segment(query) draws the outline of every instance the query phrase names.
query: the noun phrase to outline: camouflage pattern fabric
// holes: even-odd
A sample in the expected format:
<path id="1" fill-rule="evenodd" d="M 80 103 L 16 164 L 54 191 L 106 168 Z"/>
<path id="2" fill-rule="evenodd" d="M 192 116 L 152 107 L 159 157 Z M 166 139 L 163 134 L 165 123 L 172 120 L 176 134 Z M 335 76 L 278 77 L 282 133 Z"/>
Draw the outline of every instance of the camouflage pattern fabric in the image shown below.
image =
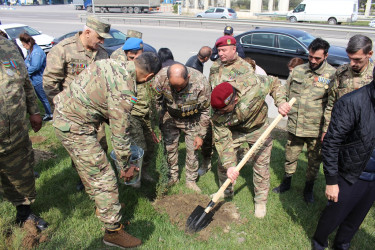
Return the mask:
<path id="1" fill-rule="evenodd" d="M 357 73 L 352 70 L 350 64 L 346 64 L 339 67 L 336 72 L 336 76 L 333 85 L 328 94 L 328 102 L 324 114 L 325 123 L 324 121 L 323 133 L 327 131 L 329 123 L 330 123 L 331 113 L 334 105 L 337 101 L 340 98 L 344 95 L 362 87 L 370 83 L 373 79 L 373 72 L 374 64 L 370 61 L 367 67 L 363 72 Z"/>
<path id="2" fill-rule="evenodd" d="M 315 71 L 311 70 L 308 63 L 300 65 L 294 68 L 287 80 L 286 84 L 288 99 L 295 97 L 296 101 L 288 115 L 288 120 L 287 131 L 295 135 L 302 137 L 310 137 L 317 138 L 321 132 L 324 120 L 324 112 L 328 99 L 328 93 L 334 82 L 336 69 L 324 61 L 322 65 Z"/>
<path id="3" fill-rule="evenodd" d="M 320 138 L 302 137 L 296 136 L 292 133 L 288 133 L 288 138 L 287 143 L 285 147 L 285 155 L 286 159 L 285 166 L 285 172 L 291 175 L 295 173 L 297 168 L 297 163 L 299 155 L 302 152 L 305 142 L 307 146 L 307 150 L 308 166 L 306 172 L 306 181 L 314 181 L 317 177 L 322 159 L 321 152 L 321 142 Z"/>
<path id="4" fill-rule="evenodd" d="M 121 45 L 121 47 L 117 49 L 111 54 L 110 58 L 115 60 L 119 60 L 125 62 L 127 61 L 127 57 L 124 51 Z"/>
<path id="5" fill-rule="evenodd" d="M 213 64 L 210 69 L 209 80 L 210 86 L 211 84 L 212 89 L 218 85 L 223 82 L 227 82 L 235 80 L 235 79 L 241 75 L 250 73 L 254 73 L 254 71 L 251 65 L 236 54 L 235 59 L 232 61 L 224 64 L 220 60 L 216 60 Z"/>
<path id="6" fill-rule="evenodd" d="M 4 192 L 3 196 L 15 205 L 28 205 L 34 201 L 35 197 L 35 182 L 33 172 L 33 153 L 28 133 L 28 121 L 26 117 L 26 113 L 31 115 L 39 113 L 33 86 L 32 87 L 24 61 L 15 45 L 10 41 L 0 36 L 0 60 L 1 64 L 0 69 L 0 174 L 1 186 Z"/>
<path id="7" fill-rule="evenodd" d="M 76 165 L 77 170 L 88 194 L 94 199 L 99 211 L 101 221 L 105 224 L 106 228 L 110 228 L 122 218 L 119 213 L 118 192 L 115 174 L 110 165 L 105 153 L 100 145 L 96 136 L 96 130 L 103 121 L 108 123 L 112 134 L 111 139 L 118 165 L 125 169 L 130 155 L 129 120 L 131 110 L 136 99 L 134 95 L 135 93 L 136 78 L 134 62 L 124 63 L 109 59 L 98 61 L 92 64 L 75 79 L 68 88 L 55 97 L 55 109 L 53 125 L 56 129 L 56 133 L 69 153 Z"/>
<path id="8" fill-rule="evenodd" d="M 12 151 L 0 154 L 0 185 L 3 192 L 3 197 L 9 201 L 15 206 L 22 205 L 29 205 L 33 203 L 36 196 L 35 181 L 33 168 L 34 160 L 34 153 L 31 142 L 28 137 L 23 141 L 19 142 L 17 145 L 13 145 L 14 147 Z"/>
<path id="9" fill-rule="evenodd" d="M 86 26 L 92 29 L 97 32 L 100 37 L 105 38 L 111 38 L 113 37 L 109 34 L 111 25 L 103 20 L 99 17 L 94 15 L 90 15 L 89 17 L 88 15 L 86 22 Z"/>
<path id="10" fill-rule="evenodd" d="M 286 102 L 286 91 L 278 79 L 270 76 L 264 76 L 256 75 L 251 72 L 238 76 L 235 80 L 230 82 L 237 91 L 238 102 L 232 112 L 224 114 L 220 114 L 217 112 L 213 112 L 212 117 L 215 146 L 219 155 L 218 172 L 220 183 L 223 183 L 227 179 L 226 172 L 229 167 L 235 167 L 237 163 L 237 152 L 243 143 L 248 142 L 250 146 L 254 144 L 267 127 L 267 116 L 268 108 L 265 99 L 268 93 L 274 98 L 276 106 Z M 269 189 L 269 165 L 272 148 L 272 139 L 267 137 L 264 144 L 260 147 L 256 155 L 252 158 L 254 163 L 253 170 L 254 171 L 253 178 L 255 195 L 254 200 L 257 203 L 266 203 Z M 228 190 L 232 189 L 231 185 Z"/>
<path id="11" fill-rule="evenodd" d="M 132 37 L 142 39 L 142 33 L 138 31 L 132 30 L 127 30 L 127 37 Z"/>
<path id="12" fill-rule="evenodd" d="M 108 58 L 108 54 L 102 46 L 96 51 L 89 51 L 85 49 L 79 37 L 82 32 L 78 32 L 75 36 L 65 39 L 52 48 L 50 52 L 48 53 L 46 67 L 43 76 L 43 85 L 49 101 L 53 107 L 53 98 L 61 91 L 69 86 L 69 85 L 87 66 L 95 61 Z"/>
<path id="13" fill-rule="evenodd" d="M 116 228 L 115 224 L 119 222 L 122 216 L 120 212 L 121 206 L 119 202 L 117 180 L 115 173 L 111 165 L 106 156 L 106 154 L 99 144 L 95 134 L 79 134 L 68 132 L 64 132 L 58 129 L 55 129 L 56 135 L 61 141 L 76 165 L 76 169 L 85 187 L 85 190 L 94 201 L 99 212 L 98 217 L 104 224 L 105 228 L 109 229 Z"/>
<path id="14" fill-rule="evenodd" d="M 181 131 L 185 132 L 186 154 L 186 177 L 188 181 L 195 181 L 197 177 L 198 163 L 197 153 L 194 149 L 193 143 L 196 136 L 203 138 L 205 137 L 210 121 L 209 112 L 211 88 L 208 83 L 204 75 L 195 69 L 188 68 L 188 72 L 190 76 L 188 85 L 184 89 L 179 92 L 174 91 L 170 85 L 167 76 L 167 71 L 168 67 L 165 67 L 156 75 L 153 87 L 157 96 L 157 108 L 160 112 L 161 122 L 161 129 L 168 157 L 168 163 L 170 170 L 170 178 L 178 179 L 178 142 Z"/>

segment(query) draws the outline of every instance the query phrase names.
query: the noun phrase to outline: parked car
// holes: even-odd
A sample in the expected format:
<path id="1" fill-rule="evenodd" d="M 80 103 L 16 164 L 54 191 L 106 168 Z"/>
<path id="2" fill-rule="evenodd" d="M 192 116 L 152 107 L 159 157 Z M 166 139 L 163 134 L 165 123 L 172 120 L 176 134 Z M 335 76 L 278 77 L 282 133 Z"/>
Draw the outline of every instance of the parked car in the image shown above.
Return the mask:
<path id="1" fill-rule="evenodd" d="M 251 58 L 256 61 L 256 64 L 263 68 L 270 75 L 289 76 L 289 70 L 286 64 L 294 57 L 302 58 L 306 63 L 308 60 L 308 46 L 315 38 L 314 36 L 304 31 L 294 29 L 282 28 L 259 28 L 257 29 L 240 34 L 235 37 L 237 41 L 242 45 L 246 56 Z M 328 53 L 329 54 L 327 59 L 328 63 L 335 67 L 345 64 L 350 62 L 344 47 L 335 46 L 331 46 Z"/>
<path id="2" fill-rule="evenodd" d="M 203 12 L 197 14 L 196 17 L 201 18 L 210 18 L 233 19 L 237 19 L 237 14 L 234 10 L 230 8 L 217 7 L 215 8 L 211 8 Z"/>
<path id="3" fill-rule="evenodd" d="M 35 39 L 36 44 L 37 44 L 42 48 L 44 52 L 48 53 L 52 46 L 51 42 L 55 39 L 51 36 L 42 33 L 26 25 L 13 23 L 14 24 L 6 24 L 0 25 L 0 30 L 4 31 L 8 36 L 10 40 L 15 40 L 19 47 L 21 48 L 24 55 L 26 58 L 27 53 L 27 49 L 23 48 L 22 44 L 18 38 L 21 33 L 25 32 L 27 33 Z"/>
<path id="4" fill-rule="evenodd" d="M 375 27 L 375 20 L 373 20 L 369 22 L 369 26 L 371 27 Z"/>
<path id="5" fill-rule="evenodd" d="M 126 38 L 126 35 L 120 31 L 112 28 L 110 31 L 110 35 L 111 34 L 113 38 L 108 38 L 104 40 L 104 47 L 105 49 L 108 53 L 110 55 L 117 49 L 123 46 L 125 42 Z M 66 38 L 74 36 L 78 31 L 73 31 L 61 36 L 57 38 L 52 41 L 52 45 L 54 46 L 58 43 Z M 148 51 L 152 52 L 157 53 L 156 49 L 150 45 L 144 43 L 144 51 Z"/>

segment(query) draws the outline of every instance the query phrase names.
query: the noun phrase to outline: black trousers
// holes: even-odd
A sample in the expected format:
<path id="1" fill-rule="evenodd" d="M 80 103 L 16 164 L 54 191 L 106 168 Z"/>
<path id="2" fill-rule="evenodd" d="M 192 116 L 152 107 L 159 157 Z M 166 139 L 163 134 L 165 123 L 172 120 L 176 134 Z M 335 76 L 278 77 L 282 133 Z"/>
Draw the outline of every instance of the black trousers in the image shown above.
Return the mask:
<path id="1" fill-rule="evenodd" d="M 360 180 L 353 184 L 351 184 L 343 178 L 340 175 L 338 180 L 339 190 L 338 202 L 328 201 L 328 203 L 321 215 L 316 231 L 313 237 L 313 245 L 314 249 L 323 249 L 328 246 L 328 236 L 339 226 L 334 243 L 334 249 L 348 249 L 350 245 L 350 241 L 358 230 L 360 226 L 374 202 L 375 198 L 375 182 L 371 182 Z"/>

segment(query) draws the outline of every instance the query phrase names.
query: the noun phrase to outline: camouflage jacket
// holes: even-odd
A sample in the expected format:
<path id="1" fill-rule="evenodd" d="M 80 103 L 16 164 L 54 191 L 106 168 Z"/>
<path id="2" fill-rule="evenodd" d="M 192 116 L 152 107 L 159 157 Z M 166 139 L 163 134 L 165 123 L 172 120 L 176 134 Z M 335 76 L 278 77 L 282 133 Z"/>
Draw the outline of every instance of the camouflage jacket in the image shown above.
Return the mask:
<path id="1" fill-rule="evenodd" d="M 0 36 L 0 59 L 1 63 L 0 70 L 0 155 L 9 151 L 16 147 L 27 138 L 28 140 L 28 120 L 26 117 L 26 113 L 31 115 L 39 112 L 33 87 L 29 78 L 27 70 L 22 57 L 15 45 L 10 41 Z"/>
<path id="2" fill-rule="evenodd" d="M 364 86 L 370 83 L 373 79 L 373 72 L 374 64 L 370 61 L 367 68 L 363 72 L 359 73 L 354 72 L 351 68 L 350 64 L 346 64 L 339 67 L 336 72 L 336 76 L 333 85 L 328 94 L 328 101 L 327 106 L 324 113 L 324 119 L 325 119 L 324 123 L 323 132 L 327 131 L 331 116 L 332 109 L 337 100 L 344 95 Z"/>
<path id="3" fill-rule="evenodd" d="M 233 80 L 237 77 L 244 74 L 249 73 L 254 73 L 252 66 L 240 57 L 237 54 L 235 58 L 232 62 L 224 64 L 219 60 L 216 60 L 210 68 L 209 81 L 210 84 L 213 90 L 216 86 L 223 82 L 228 82 Z"/>
<path id="4" fill-rule="evenodd" d="M 54 127 L 64 132 L 68 132 L 78 134 L 93 134 L 98 129 L 100 124 L 104 122 L 108 123 L 111 131 L 111 141 L 118 161 L 121 166 L 125 166 L 128 160 L 130 154 L 129 123 L 129 118 L 133 103 L 137 101 L 135 97 L 136 81 L 135 67 L 133 62 L 124 63 L 116 60 L 107 59 L 98 61 L 92 64 L 84 71 L 71 83 L 69 87 L 55 97 Z"/>
<path id="5" fill-rule="evenodd" d="M 78 32 L 75 36 L 65 39 L 52 48 L 50 52 L 48 53 L 46 67 L 43 76 L 43 86 L 48 97 L 52 100 L 57 94 L 68 86 L 75 78 L 79 74 L 90 64 L 95 61 L 108 58 L 108 54 L 102 46 L 96 51 L 89 51 L 84 48 L 79 36 L 81 32 Z"/>
<path id="6" fill-rule="evenodd" d="M 151 116 L 150 112 L 151 98 L 150 83 L 152 86 L 152 83 L 148 82 L 140 84 L 137 85 L 137 102 L 135 103 L 131 112 L 131 115 L 140 118 L 146 125 L 151 133 L 153 132 L 153 131 L 151 123 Z"/>
<path id="7" fill-rule="evenodd" d="M 167 71 L 168 67 L 164 67 L 155 77 L 153 88 L 156 92 L 157 98 L 156 104 L 158 109 L 162 114 L 168 112 L 173 118 L 190 123 L 188 122 L 199 119 L 199 126 L 197 126 L 197 136 L 203 137 L 206 133 L 210 122 L 209 112 L 211 88 L 207 81 L 206 77 L 200 72 L 192 68 L 187 67 L 190 76 L 188 85 L 184 89 L 177 93 L 170 85 L 167 76 Z"/>
<path id="8" fill-rule="evenodd" d="M 289 132 L 297 136 L 304 137 L 319 137 L 324 121 L 324 110 L 325 110 L 328 98 L 328 92 L 333 85 L 336 69 L 330 65 L 325 61 L 321 66 L 321 67 L 314 71 L 309 68 L 309 63 L 300 65 L 294 68 L 287 80 L 286 84 L 288 100 L 294 97 L 296 98 L 296 102 L 288 114 L 288 123 L 287 128 Z"/>
<path id="9" fill-rule="evenodd" d="M 222 152 L 225 159 L 221 159 L 225 168 L 228 168 L 236 165 L 236 157 L 232 146 L 233 142 L 232 133 L 234 131 L 247 134 L 261 128 L 267 120 L 268 107 L 265 101 L 267 94 L 270 94 L 274 99 L 277 106 L 286 102 L 286 91 L 284 87 L 277 78 L 269 76 L 263 76 L 250 73 L 237 77 L 236 80 L 230 82 L 237 91 L 238 102 L 232 112 L 224 114 L 213 112 L 212 117 L 215 145 L 219 153 Z"/>
<path id="10" fill-rule="evenodd" d="M 124 62 L 127 61 L 127 56 L 126 56 L 124 51 L 121 45 L 121 47 L 116 50 L 111 54 L 110 58 L 116 60 L 120 60 Z"/>

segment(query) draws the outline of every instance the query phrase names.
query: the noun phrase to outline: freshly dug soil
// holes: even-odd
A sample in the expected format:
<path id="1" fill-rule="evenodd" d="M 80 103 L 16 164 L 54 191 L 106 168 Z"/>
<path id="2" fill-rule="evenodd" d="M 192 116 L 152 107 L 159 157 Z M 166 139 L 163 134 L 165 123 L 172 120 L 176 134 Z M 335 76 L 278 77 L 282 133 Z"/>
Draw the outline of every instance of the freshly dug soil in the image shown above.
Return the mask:
<path id="1" fill-rule="evenodd" d="M 24 225 L 23 226 L 24 232 L 25 230 L 25 235 L 22 241 L 22 244 L 25 249 L 31 249 L 36 247 L 41 243 L 47 241 L 48 239 L 47 235 L 44 234 L 39 232 L 35 225 L 32 221 L 26 221 Z"/>
<path id="2" fill-rule="evenodd" d="M 38 143 L 39 143 L 43 142 L 47 140 L 47 137 L 43 136 L 30 136 L 30 139 L 33 144 Z"/>
<path id="3" fill-rule="evenodd" d="M 36 166 L 40 161 L 44 161 L 48 160 L 52 158 L 56 158 L 56 155 L 50 152 L 37 149 L 34 149 L 34 162 Z"/>
<path id="4" fill-rule="evenodd" d="M 160 199 L 156 200 L 153 204 L 156 210 L 162 213 L 167 213 L 172 223 L 176 225 L 180 230 L 185 230 L 186 223 L 188 218 L 196 207 L 199 205 L 205 208 L 208 204 L 210 200 L 209 196 L 197 194 L 180 194 L 178 195 L 166 196 Z M 198 233 L 198 239 L 203 240 L 207 240 L 212 237 L 212 233 L 214 228 L 221 228 L 225 232 L 229 232 L 231 223 L 243 223 L 243 220 L 240 221 L 240 215 L 236 207 L 233 203 L 229 202 L 222 201 L 215 205 L 213 210 L 214 214 L 213 221 L 205 228 Z"/>

